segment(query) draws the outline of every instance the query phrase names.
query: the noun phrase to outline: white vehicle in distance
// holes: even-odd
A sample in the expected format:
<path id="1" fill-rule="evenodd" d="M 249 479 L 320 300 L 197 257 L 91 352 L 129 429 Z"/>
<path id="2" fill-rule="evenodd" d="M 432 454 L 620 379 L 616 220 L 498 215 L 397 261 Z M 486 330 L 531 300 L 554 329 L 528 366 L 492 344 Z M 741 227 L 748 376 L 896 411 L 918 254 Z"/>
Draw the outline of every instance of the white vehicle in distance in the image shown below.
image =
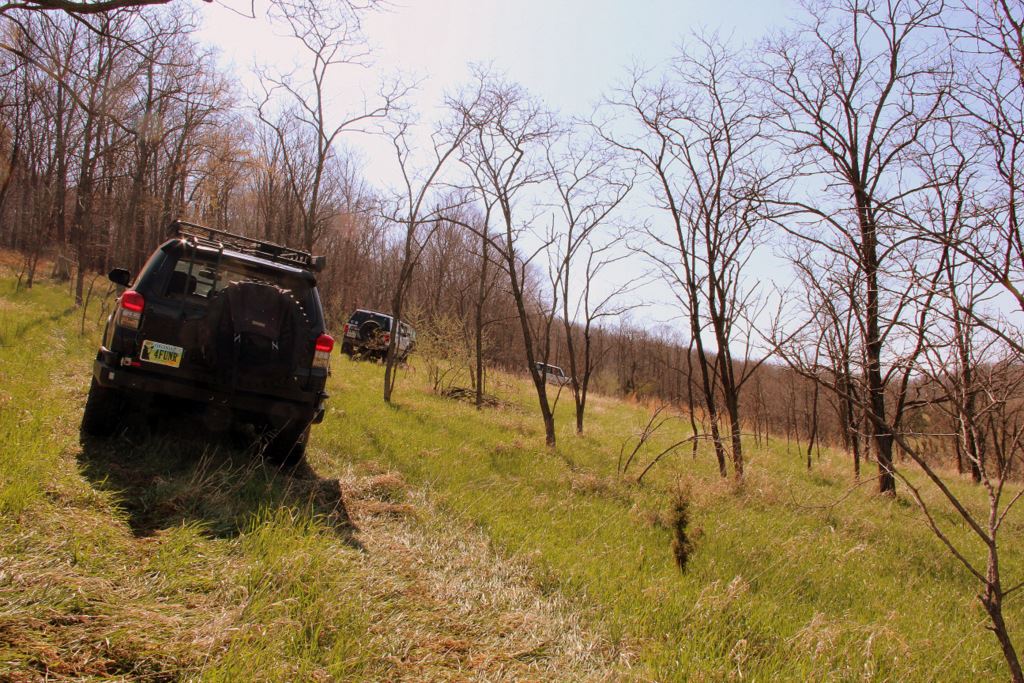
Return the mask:
<path id="1" fill-rule="evenodd" d="M 545 382 L 555 384 L 561 386 L 569 383 L 571 379 L 563 370 L 561 367 L 540 362 L 536 362 L 535 365 L 538 371 L 543 375 Z"/>

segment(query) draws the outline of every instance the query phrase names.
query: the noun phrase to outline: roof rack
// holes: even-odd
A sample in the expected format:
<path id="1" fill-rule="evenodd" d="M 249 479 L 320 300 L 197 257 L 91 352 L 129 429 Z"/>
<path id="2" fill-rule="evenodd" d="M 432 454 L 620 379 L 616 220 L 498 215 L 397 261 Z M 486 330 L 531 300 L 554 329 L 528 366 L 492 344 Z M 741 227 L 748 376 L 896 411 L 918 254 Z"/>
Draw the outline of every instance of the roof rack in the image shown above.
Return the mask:
<path id="1" fill-rule="evenodd" d="M 291 266 L 296 266 L 318 272 L 322 270 L 326 260 L 324 256 L 314 256 L 307 252 L 259 239 L 236 234 L 228 231 L 213 228 L 182 220 L 174 220 L 169 227 L 169 232 L 174 235 L 191 238 L 199 243 L 219 249 L 228 248 L 244 253 Z"/>

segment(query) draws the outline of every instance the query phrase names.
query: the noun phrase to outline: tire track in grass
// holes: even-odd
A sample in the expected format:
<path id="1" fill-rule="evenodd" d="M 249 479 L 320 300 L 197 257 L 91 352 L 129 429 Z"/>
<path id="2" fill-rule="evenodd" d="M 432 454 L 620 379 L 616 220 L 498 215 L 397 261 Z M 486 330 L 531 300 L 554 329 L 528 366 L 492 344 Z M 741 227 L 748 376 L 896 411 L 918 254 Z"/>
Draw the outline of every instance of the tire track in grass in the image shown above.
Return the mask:
<path id="1" fill-rule="evenodd" d="M 500 556 L 480 529 L 441 513 L 425 491 L 409 489 L 399 474 L 389 472 L 363 477 L 350 469 L 341 480 L 351 514 L 360 530 L 357 536 L 366 550 L 364 562 L 379 591 L 395 596 L 395 610 L 374 624 L 373 629 L 384 642 L 390 680 L 483 681 L 556 680 L 606 681 L 626 680 L 621 663 L 614 661 L 606 639 L 583 628 L 584 619 L 557 593 L 541 593 L 526 565 Z"/>

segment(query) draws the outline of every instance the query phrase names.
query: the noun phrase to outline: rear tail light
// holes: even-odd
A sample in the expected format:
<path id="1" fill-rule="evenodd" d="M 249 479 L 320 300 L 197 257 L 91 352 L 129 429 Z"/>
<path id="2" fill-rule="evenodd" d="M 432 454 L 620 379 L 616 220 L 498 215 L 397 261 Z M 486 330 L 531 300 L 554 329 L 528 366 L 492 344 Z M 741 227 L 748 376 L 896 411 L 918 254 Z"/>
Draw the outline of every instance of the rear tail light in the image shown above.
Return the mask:
<path id="1" fill-rule="evenodd" d="M 350 323 L 345 323 L 343 329 L 343 335 L 346 336 L 348 335 L 350 328 Z"/>
<path id="2" fill-rule="evenodd" d="M 145 304 L 144 297 L 139 293 L 133 290 L 128 290 L 121 295 L 117 319 L 117 324 L 125 329 L 138 330 L 140 323 Z"/>
<path id="3" fill-rule="evenodd" d="M 314 356 L 312 368 L 328 370 L 330 361 L 330 354 L 333 349 L 334 344 L 334 340 L 330 335 L 322 334 L 316 340 L 314 350 Z"/>
<path id="4" fill-rule="evenodd" d="M 384 333 L 382 337 L 383 343 L 385 344 L 389 344 L 390 342 L 391 337 L 390 333 Z"/>

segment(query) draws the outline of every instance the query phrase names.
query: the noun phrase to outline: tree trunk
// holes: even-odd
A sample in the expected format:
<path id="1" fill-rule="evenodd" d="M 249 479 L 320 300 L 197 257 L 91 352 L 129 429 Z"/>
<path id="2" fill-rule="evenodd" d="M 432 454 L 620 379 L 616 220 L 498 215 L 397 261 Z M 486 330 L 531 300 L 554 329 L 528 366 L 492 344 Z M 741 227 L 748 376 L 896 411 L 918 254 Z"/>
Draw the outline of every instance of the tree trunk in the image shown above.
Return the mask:
<path id="1" fill-rule="evenodd" d="M 699 320 L 695 311 L 691 311 L 691 334 L 698 353 L 698 362 L 701 371 L 702 385 L 712 436 L 716 457 L 718 463 L 720 476 L 724 478 L 728 476 L 725 450 L 721 438 L 719 427 L 719 420 L 716 400 L 710 378 L 708 367 L 708 361 L 700 334 Z"/>
<path id="2" fill-rule="evenodd" d="M 739 408 L 739 399 L 733 387 L 726 397 L 726 406 L 730 421 L 732 456 L 734 471 L 734 477 L 737 481 L 742 480 L 744 472 L 744 464 L 742 450 L 742 427 L 740 423 Z"/>
<path id="3" fill-rule="evenodd" d="M 998 559 L 998 551 L 994 537 L 989 545 L 988 566 L 985 589 L 985 593 L 979 597 L 992 622 L 991 629 L 999 642 L 1005 660 L 1010 670 L 1012 683 L 1024 683 L 1024 672 L 1004 619 L 1002 607 L 1004 595 L 1002 590 Z"/>
<path id="4" fill-rule="evenodd" d="M 695 414 L 696 408 L 693 390 L 692 356 L 693 344 L 692 338 L 687 349 L 687 395 L 689 419 L 692 433 L 696 437 L 698 433 L 698 427 Z M 694 438 L 691 447 L 692 451 L 691 456 L 695 459 L 697 455 L 699 444 L 699 439 Z"/>
<path id="5" fill-rule="evenodd" d="M 477 377 L 475 403 L 478 410 L 482 409 L 484 392 L 484 364 L 483 353 L 484 307 L 486 302 L 487 290 L 488 264 L 489 260 L 488 251 L 489 243 L 488 232 L 486 224 L 481 239 L 481 259 L 477 297 L 475 311 L 474 327 L 475 335 L 475 353 L 476 373 Z"/>
<path id="6" fill-rule="evenodd" d="M 875 443 L 879 477 L 879 492 L 883 494 L 895 494 L 896 484 L 893 469 L 893 434 L 887 418 L 886 409 L 885 384 L 882 375 L 881 364 L 882 346 L 880 312 L 879 266 L 877 252 L 877 228 L 867 197 L 863 190 L 857 189 L 857 205 L 861 236 L 860 260 L 866 283 L 865 323 L 866 327 L 865 352 L 866 358 L 866 379 L 870 411 L 870 422 Z"/>
<path id="7" fill-rule="evenodd" d="M 415 264 L 412 254 L 412 243 L 417 224 L 412 222 L 408 227 L 403 262 L 391 303 L 392 327 L 386 354 L 383 397 L 385 403 L 390 403 L 396 381 L 399 345 L 401 334 L 401 318 L 404 299 L 404 295 L 409 285 Z"/>
<path id="8" fill-rule="evenodd" d="M 809 439 L 806 457 L 807 470 L 810 471 L 812 466 L 812 451 L 816 443 L 818 431 L 818 415 L 819 393 L 820 384 L 814 381 L 814 387 L 810 420 Z"/>

